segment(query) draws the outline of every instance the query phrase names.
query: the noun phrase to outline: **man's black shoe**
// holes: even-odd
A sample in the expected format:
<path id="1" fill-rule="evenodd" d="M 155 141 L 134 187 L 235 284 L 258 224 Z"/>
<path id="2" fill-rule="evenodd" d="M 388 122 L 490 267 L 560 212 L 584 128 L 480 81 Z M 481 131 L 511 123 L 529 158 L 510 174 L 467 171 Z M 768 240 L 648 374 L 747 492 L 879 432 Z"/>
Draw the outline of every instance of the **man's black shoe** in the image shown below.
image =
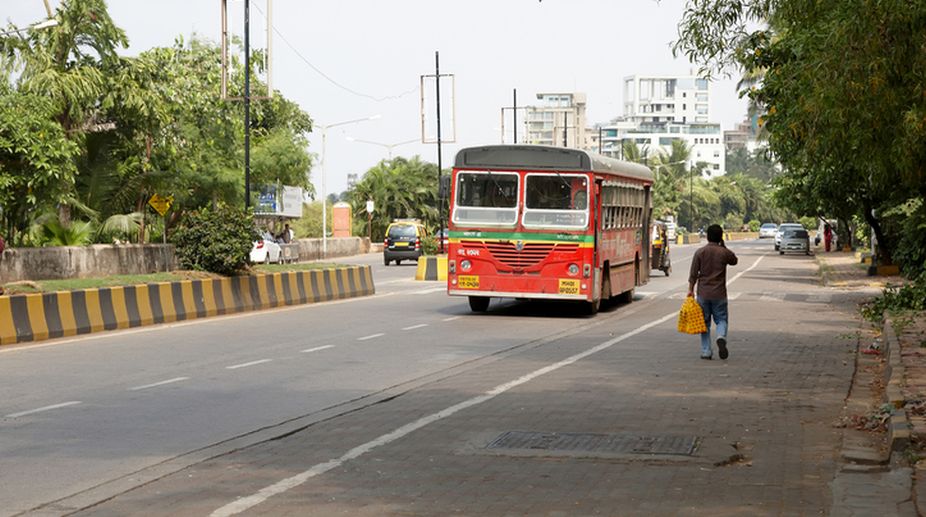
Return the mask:
<path id="1" fill-rule="evenodd" d="M 720 359 L 725 360 L 727 359 L 729 354 L 726 344 L 726 340 L 723 336 L 717 339 L 717 344 L 719 351 L 719 355 Z"/>
<path id="2" fill-rule="evenodd" d="M 706 360 L 712 360 L 712 356 L 700 356 L 701 359 Z"/>

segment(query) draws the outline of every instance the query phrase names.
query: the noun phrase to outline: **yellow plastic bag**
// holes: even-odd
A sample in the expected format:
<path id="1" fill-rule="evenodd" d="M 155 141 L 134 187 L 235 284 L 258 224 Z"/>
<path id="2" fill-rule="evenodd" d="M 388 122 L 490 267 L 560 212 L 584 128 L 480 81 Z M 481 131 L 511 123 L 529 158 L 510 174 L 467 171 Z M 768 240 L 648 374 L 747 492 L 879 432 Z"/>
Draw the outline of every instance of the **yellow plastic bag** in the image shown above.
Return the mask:
<path id="1" fill-rule="evenodd" d="M 682 333 L 691 334 L 698 334 L 707 332 L 707 328 L 704 319 L 704 315 L 700 306 L 694 297 L 688 296 L 685 300 L 682 305 L 679 315 L 678 324 L 678 331 Z"/>

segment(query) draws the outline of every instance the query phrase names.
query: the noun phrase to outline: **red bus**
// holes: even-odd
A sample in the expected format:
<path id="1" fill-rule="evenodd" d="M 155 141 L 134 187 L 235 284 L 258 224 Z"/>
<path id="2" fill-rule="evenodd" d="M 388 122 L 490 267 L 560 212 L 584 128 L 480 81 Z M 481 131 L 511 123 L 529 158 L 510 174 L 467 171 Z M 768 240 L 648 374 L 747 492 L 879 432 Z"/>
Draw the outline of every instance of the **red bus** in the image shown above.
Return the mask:
<path id="1" fill-rule="evenodd" d="M 653 174 L 647 167 L 575 149 L 528 145 L 493 145 L 461 149 L 457 154 L 451 178 L 448 266 L 448 294 L 468 297 L 472 311 L 486 311 L 491 297 L 582 301 L 589 314 L 596 314 L 602 301 L 618 295 L 624 302 L 632 300 L 634 288 L 648 282 L 650 267 L 650 232 Z"/>

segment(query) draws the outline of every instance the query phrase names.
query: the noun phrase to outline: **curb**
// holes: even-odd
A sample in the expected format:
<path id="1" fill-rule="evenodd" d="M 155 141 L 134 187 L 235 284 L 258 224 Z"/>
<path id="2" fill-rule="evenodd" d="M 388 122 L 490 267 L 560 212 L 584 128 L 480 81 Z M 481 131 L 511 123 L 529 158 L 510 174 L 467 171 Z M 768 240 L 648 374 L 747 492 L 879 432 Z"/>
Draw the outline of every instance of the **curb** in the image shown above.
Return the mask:
<path id="1" fill-rule="evenodd" d="M 188 320 L 226 314 L 363 296 L 376 294 L 370 265 L 332 269 L 265 274 L 202 280 L 191 280 L 57 292 L 0 296 L 0 345 L 13 344 L 170 322 Z"/>
<path id="2" fill-rule="evenodd" d="M 418 259 L 417 268 L 415 279 L 421 281 L 447 281 L 448 260 L 446 256 L 426 256 Z"/>
<path id="3" fill-rule="evenodd" d="M 904 408 L 905 400 L 901 388 L 904 377 L 904 368 L 901 359 L 900 344 L 889 318 L 884 320 L 884 329 L 883 333 L 887 360 L 886 374 L 887 378 L 885 397 L 892 408 L 891 415 L 888 425 L 888 443 L 892 452 L 902 452 L 910 445 L 911 433 L 911 426 Z"/>

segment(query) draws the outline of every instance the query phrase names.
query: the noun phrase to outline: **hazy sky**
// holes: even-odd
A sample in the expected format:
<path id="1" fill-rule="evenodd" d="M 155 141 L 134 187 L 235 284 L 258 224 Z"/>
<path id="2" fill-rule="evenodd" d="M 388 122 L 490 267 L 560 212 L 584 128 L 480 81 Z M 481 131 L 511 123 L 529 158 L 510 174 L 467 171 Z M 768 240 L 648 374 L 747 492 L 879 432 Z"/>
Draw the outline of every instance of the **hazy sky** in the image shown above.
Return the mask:
<path id="1" fill-rule="evenodd" d="M 459 147 L 500 142 L 500 107 L 511 105 L 513 88 L 517 88 L 519 105 L 535 104 L 537 92 L 586 92 L 589 126 L 622 115 L 622 77 L 635 74 L 687 74 L 696 68 L 683 59 L 673 59 L 669 45 L 675 38 L 686 0 L 333 0 L 273 0 L 273 23 L 274 87 L 301 105 L 319 126 L 381 114 L 378 120 L 329 129 L 327 141 L 327 192 L 343 191 L 348 173 L 362 173 L 388 154 L 385 147 L 348 141 L 347 137 L 389 144 L 420 138 L 419 75 L 434 73 L 434 51 L 440 51 L 441 73 L 455 74 L 457 143 L 443 146 L 443 165 L 449 167 Z M 196 34 L 217 41 L 220 37 L 220 0 L 109 0 L 110 13 L 116 24 L 127 32 L 131 55 L 154 46 L 170 45 L 178 35 Z M 745 103 L 736 96 L 734 79 L 712 82 L 711 119 L 729 130 L 745 116 Z M 23 26 L 46 17 L 42 0 L 0 0 L 0 19 Z M 251 0 L 252 45 L 264 47 L 266 0 Z M 395 147 L 394 154 L 405 156 L 419 154 L 427 161 L 437 162 L 436 146 L 414 143 Z M 229 0 L 234 32 L 242 34 L 243 0 Z M 320 135 L 317 129 L 310 137 L 310 151 L 320 153 Z M 321 192 L 321 168 L 316 164 L 311 178 Z M 306 61 L 319 69 L 345 88 L 338 87 L 312 69 Z M 53 9 L 61 1 L 51 0 Z"/>

